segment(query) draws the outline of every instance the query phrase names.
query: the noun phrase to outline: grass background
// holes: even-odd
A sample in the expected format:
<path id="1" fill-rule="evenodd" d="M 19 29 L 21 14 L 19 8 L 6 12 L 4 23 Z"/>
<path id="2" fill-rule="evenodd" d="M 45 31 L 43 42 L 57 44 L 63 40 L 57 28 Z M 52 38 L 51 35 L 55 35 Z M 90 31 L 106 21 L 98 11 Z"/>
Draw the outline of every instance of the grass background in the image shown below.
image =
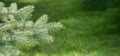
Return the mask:
<path id="1" fill-rule="evenodd" d="M 64 25 L 64 29 L 56 33 L 53 33 L 54 38 L 54 42 L 50 44 L 48 44 L 38 45 L 29 49 L 24 49 L 24 54 L 21 56 L 119 56 L 120 54 L 120 15 L 120 7 L 119 0 L 0 0 L 0 1 L 5 3 L 8 7 L 11 2 L 15 2 L 18 3 L 19 8 L 23 7 L 23 6 L 31 4 L 35 6 L 35 10 L 33 14 L 34 15 L 31 19 L 34 21 L 40 16 L 43 14 L 48 14 L 49 16 L 49 21 L 59 21 L 63 23 Z"/>

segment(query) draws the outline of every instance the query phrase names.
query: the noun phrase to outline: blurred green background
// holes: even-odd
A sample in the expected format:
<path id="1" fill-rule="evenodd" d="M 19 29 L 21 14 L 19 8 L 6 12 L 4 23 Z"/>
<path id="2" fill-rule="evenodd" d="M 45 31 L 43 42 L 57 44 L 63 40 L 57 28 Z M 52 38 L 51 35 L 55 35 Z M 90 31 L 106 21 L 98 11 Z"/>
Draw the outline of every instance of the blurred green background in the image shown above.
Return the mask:
<path id="1" fill-rule="evenodd" d="M 0 0 L 2 2 L 3 2 L 8 6 L 11 4 L 9 3 L 15 2 L 18 4 L 19 8 L 20 8 L 27 5 L 31 5 L 31 4 L 35 6 L 35 10 L 33 13 L 33 17 L 30 19 L 34 21 L 42 15 L 44 14 L 48 14 L 49 16 L 49 21 L 59 21 L 63 23 L 64 25 L 64 29 L 56 33 L 53 33 L 54 38 L 54 42 L 50 44 L 37 45 L 37 46 L 30 48 L 23 49 L 24 53 L 22 56 L 119 56 L 120 54 L 120 0 Z"/>

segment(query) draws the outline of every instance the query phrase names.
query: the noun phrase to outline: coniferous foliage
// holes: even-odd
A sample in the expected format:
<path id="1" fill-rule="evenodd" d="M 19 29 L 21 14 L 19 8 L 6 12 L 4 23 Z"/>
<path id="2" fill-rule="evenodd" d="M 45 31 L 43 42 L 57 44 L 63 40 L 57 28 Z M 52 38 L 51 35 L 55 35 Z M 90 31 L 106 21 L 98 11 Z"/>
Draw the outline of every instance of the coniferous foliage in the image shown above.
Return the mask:
<path id="1" fill-rule="evenodd" d="M 5 4 L 1 2 L 0 3 L 0 45 L 3 46 L 13 46 L 20 45 L 29 46 L 33 46 L 37 44 L 41 41 L 44 41 L 49 43 L 49 42 L 53 41 L 53 37 L 48 33 L 52 32 L 57 31 L 61 29 L 63 25 L 59 22 L 55 22 L 47 23 L 48 21 L 48 16 L 45 14 L 39 18 L 36 22 L 34 22 L 28 19 L 30 19 L 32 15 L 33 10 L 34 12 L 34 7 L 33 5 L 29 5 L 24 7 L 20 9 L 17 8 L 17 4 L 15 3 L 11 3 L 9 7 L 5 7 Z"/>

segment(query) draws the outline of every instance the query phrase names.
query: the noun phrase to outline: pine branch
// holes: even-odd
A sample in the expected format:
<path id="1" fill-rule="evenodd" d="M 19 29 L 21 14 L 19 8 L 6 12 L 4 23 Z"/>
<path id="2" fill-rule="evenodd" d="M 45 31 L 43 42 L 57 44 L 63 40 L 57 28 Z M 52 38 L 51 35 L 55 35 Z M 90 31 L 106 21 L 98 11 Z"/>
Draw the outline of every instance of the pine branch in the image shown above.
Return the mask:
<path id="1" fill-rule="evenodd" d="M 41 41 L 49 43 L 53 41 L 53 37 L 48 33 L 53 32 L 60 30 L 63 26 L 60 22 L 54 22 L 48 23 L 48 16 L 45 14 L 39 18 L 36 22 L 34 22 L 28 19 L 31 18 L 32 15 L 31 15 L 34 9 L 34 6 L 32 5 L 26 6 L 20 9 L 17 9 L 17 4 L 15 3 L 11 3 L 9 7 L 5 7 L 4 3 L 0 2 L 0 19 L 2 22 L 0 24 L 0 42 L 4 44 L 1 45 L 20 45 L 31 46 L 35 45 Z M 29 20 L 26 20 L 27 19 Z"/>

